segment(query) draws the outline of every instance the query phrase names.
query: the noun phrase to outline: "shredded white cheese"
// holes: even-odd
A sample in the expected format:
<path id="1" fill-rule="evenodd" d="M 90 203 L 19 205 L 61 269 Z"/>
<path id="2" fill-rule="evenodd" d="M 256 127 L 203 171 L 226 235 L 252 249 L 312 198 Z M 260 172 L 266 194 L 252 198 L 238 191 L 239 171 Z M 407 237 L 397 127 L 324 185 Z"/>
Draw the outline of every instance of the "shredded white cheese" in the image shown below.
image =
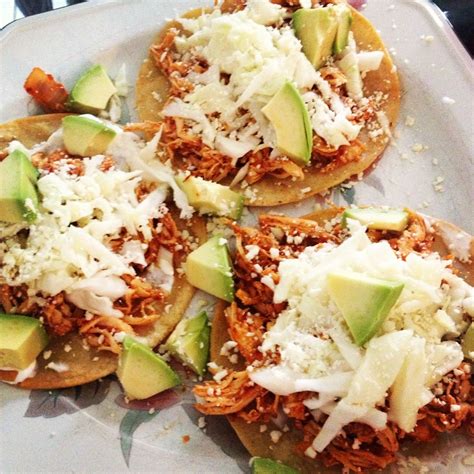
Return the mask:
<path id="1" fill-rule="evenodd" d="M 208 69 L 202 74 L 191 71 L 185 78 L 193 84 L 193 90 L 182 98 L 171 101 L 163 111 L 164 116 L 173 116 L 185 118 L 193 133 L 200 135 L 205 143 L 232 158 L 234 164 L 248 152 L 260 146 L 276 148 L 276 136 L 273 127 L 261 111 L 286 81 L 292 81 L 302 94 L 312 92 L 312 100 L 305 101 L 312 118 L 313 130 L 335 148 L 347 144 L 357 136 L 361 127 L 352 123 L 348 117 L 352 115 L 351 106 L 343 103 L 327 81 L 316 71 L 303 52 L 301 43 L 291 26 L 282 21 L 290 15 L 286 9 L 267 0 L 249 0 L 243 10 L 232 13 L 222 13 L 217 9 L 193 19 L 183 18 L 178 19 L 184 31 L 176 36 L 175 43 L 179 58 L 199 57 L 206 61 Z M 350 53 L 360 79 L 359 68 L 365 73 L 379 68 L 384 52 L 374 51 L 357 53 L 355 43 L 352 39 Z M 362 98 L 361 80 L 360 90 L 354 97 Z M 342 63 L 347 63 L 345 51 Z"/>
<path id="2" fill-rule="evenodd" d="M 66 372 L 70 369 L 68 364 L 64 363 L 51 362 L 47 364 L 46 367 L 47 368 L 56 372 L 61 373 Z"/>
<path id="3" fill-rule="evenodd" d="M 154 202 L 152 206 L 146 206 L 145 200 L 139 203 L 134 192 L 141 180 L 138 172 L 126 172 L 118 170 L 100 171 L 103 156 L 84 160 L 85 167 L 84 176 L 75 176 L 68 173 L 67 165 L 59 169 L 59 173 L 50 173 L 38 179 L 38 187 L 42 197 L 42 210 L 36 222 L 30 226 L 27 241 L 23 243 L 15 237 L 5 239 L 0 245 L 1 264 L 0 277 L 11 286 L 25 284 L 31 289 L 54 295 L 61 291 L 72 289 L 80 282 L 99 275 L 102 279 L 125 274 L 134 274 L 133 268 L 129 266 L 124 258 L 108 247 L 107 241 L 118 236 L 123 228 L 131 235 L 142 234 L 151 238 L 149 219 L 163 214 L 160 208 L 166 194 L 158 190 L 153 192 L 146 198 Z"/>
<path id="4" fill-rule="evenodd" d="M 144 256 L 148 242 L 153 236 L 149 220 L 162 217 L 168 211 L 164 203 L 167 195 L 167 186 L 175 187 L 175 198 L 186 215 L 190 215 L 188 201 L 182 197 L 170 169 L 160 163 L 155 157 L 157 137 L 147 146 L 135 135 L 118 129 L 119 133 L 106 152 L 115 159 L 116 166 L 106 171 L 100 169 L 105 156 L 94 156 L 83 160 L 84 170 L 81 175 L 72 174 L 67 161 L 59 162 L 55 172 L 42 173 L 37 182 L 42 202 L 37 220 L 29 226 L 26 240 L 20 239 L 17 234 L 26 226 L 10 225 L 1 225 L 0 262 L 0 281 L 11 286 L 27 285 L 30 297 L 40 294 L 53 296 L 63 291 L 70 302 L 92 314 L 121 317 L 123 313 L 113 308 L 113 302 L 125 294 L 127 287 L 121 276 L 136 274 L 132 264 L 147 265 Z M 174 272 L 171 253 L 161 247 L 155 271 L 160 272 L 158 286 L 169 292 L 173 284 Z M 136 190 L 143 180 L 144 173 L 155 181 L 159 181 L 160 185 L 139 202 Z M 63 147 L 61 129 L 32 151 L 50 151 L 51 145 Z M 124 233 L 128 238 L 119 253 L 112 249 L 111 242 Z M 13 143 L 11 149 L 22 148 L 21 144 Z"/>

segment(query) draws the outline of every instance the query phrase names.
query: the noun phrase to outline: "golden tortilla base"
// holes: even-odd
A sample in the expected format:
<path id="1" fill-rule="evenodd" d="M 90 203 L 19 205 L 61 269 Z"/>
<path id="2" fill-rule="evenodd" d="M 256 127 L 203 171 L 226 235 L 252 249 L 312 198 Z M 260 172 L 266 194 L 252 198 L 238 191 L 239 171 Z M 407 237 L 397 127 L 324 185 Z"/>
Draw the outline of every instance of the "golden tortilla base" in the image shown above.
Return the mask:
<path id="1" fill-rule="evenodd" d="M 294 202 L 325 191 L 366 170 L 381 156 L 388 143 L 388 138 L 384 133 L 374 141 L 369 138 L 365 129 L 359 136 L 366 148 L 359 161 L 346 164 L 329 173 L 323 173 L 312 167 L 307 168 L 304 179 L 300 181 L 279 180 L 269 176 L 249 187 L 256 192 L 256 199 L 245 203 L 246 205 L 257 206 L 274 206 Z M 384 57 L 378 70 L 369 72 L 364 79 L 364 88 L 365 96 L 369 97 L 376 92 L 380 92 L 387 98 L 382 108 L 392 129 L 395 125 L 398 117 L 400 104 L 400 84 L 396 69 L 379 35 L 372 24 L 362 15 L 353 8 L 353 19 L 352 28 L 359 50 L 378 50 L 384 52 Z M 157 121 L 161 119 L 161 111 L 169 96 L 169 84 L 167 79 L 155 65 L 150 54 L 140 69 L 136 84 L 136 107 L 139 118 L 143 121 Z M 178 22 L 170 22 L 156 37 L 153 44 L 159 43 L 168 29 L 172 27 L 179 27 Z M 184 17 L 197 17 L 203 10 L 199 9 L 186 13 Z M 225 1 L 227 10 L 230 2 Z M 241 190 L 237 184 L 235 191 Z M 310 188 L 309 192 L 301 192 Z"/>
<path id="2" fill-rule="evenodd" d="M 39 369 L 35 377 L 30 378 L 17 385 L 22 388 L 31 389 L 47 389 L 64 388 L 88 383 L 115 372 L 117 365 L 117 356 L 107 351 L 86 350 L 83 346 L 82 338 L 76 333 L 60 337 L 52 337 L 46 351 L 51 350 L 53 354 L 45 361 L 41 353 L 38 359 Z M 181 319 L 194 294 L 195 290 L 186 280 L 184 276 L 176 275 L 171 293 L 163 303 L 156 304 L 154 310 L 162 315 L 154 324 L 140 328 L 140 335 L 146 337 L 149 345 L 154 348 L 167 337 Z M 18 140 L 28 148 L 44 141 L 56 130 L 61 126 L 62 118 L 67 114 L 51 114 L 22 118 L 0 125 L 0 151 L 6 147 L 11 140 Z M 178 220 L 178 212 L 172 207 L 171 211 L 180 229 L 186 229 L 193 235 L 197 237 L 200 243 L 204 243 L 207 238 L 206 226 L 203 218 L 195 217 L 189 221 Z M 65 372 L 59 373 L 45 367 L 51 361 L 68 364 L 69 370 Z M 0 371 L 0 380 L 13 381 L 17 372 L 9 371 Z M 71 351 L 66 353 L 63 347 L 68 344 L 72 347 Z M 171 305 L 167 313 L 164 308 Z"/>
<path id="3" fill-rule="evenodd" d="M 252 456 L 266 457 L 278 460 L 298 470 L 303 474 L 314 474 L 316 467 L 319 472 L 340 472 L 340 469 L 331 470 L 322 466 L 316 461 L 305 456 L 301 456 L 295 453 L 295 448 L 303 439 L 302 431 L 293 429 L 283 435 L 277 444 L 272 443 L 269 433 L 273 430 L 281 430 L 272 423 L 267 423 L 267 429 L 264 433 L 260 432 L 260 423 L 247 423 L 243 420 L 234 416 L 228 416 L 229 421 L 242 443 Z M 232 365 L 228 358 L 219 354 L 224 343 L 230 339 L 228 332 L 227 322 L 224 313 L 228 303 L 221 301 L 216 307 L 212 327 L 210 356 L 217 364 L 230 370 L 242 370 L 244 366 L 241 360 L 240 365 Z M 456 226 L 441 220 L 435 220 L 433 227 L 435 235 L 434 250 L 445 256 L 449 253 L 445 243 L 440 236 L 439 230 L 448 228 L 454 232 L 461 232 Z M 455 266 L 459 271 L 461 276 L 470 284 L 474 284 L 474 239 L 471 239 L 471 263 L 455 262 Z M 319 211 L 303 217 L 322 224 L 327 220 L 332 218 L 344 210 L 340 208 L 333 208 Z"/>

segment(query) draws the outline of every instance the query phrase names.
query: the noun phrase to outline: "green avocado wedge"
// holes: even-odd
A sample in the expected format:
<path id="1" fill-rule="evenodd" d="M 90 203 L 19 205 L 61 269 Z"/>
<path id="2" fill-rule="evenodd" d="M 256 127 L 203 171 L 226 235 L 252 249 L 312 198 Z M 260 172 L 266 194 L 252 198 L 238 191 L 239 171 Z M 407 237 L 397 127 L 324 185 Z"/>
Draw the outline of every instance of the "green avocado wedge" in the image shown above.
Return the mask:
<path id="1" fill-rule="evenodd" d="M 21 315 L 0 313 L 0 369 L 4 368 L 20 370 L 25 369 L 33 363 L 48 343 L 48 337 L 44 328 L 39 320 L 32 317 Z"/>
<path id="2" fill-rule="evenodd" d="M 69 115 L 63 119 L 63 138 L 66 150 L 71 154 L 85 157 L 88 156 L 93 156 L 105 153 L 108 146 L 117 134 L 116 130 L 94 117 L 85 115 Z"/>
<path id="3" fill-rule="evenodd" d="M 269 102 L 262 108 L 262 112 L 272 124 L 275 130 L 277 141 L 277 146 L 279 150 L 290 158 L 296 163 L 301 166 L 308 164 L 311 158 L 312 146 L 312 129 L 309 114 L 305 104 L 299 92 L 291 82 L 286 82 Z"/>
<path id="4" fill-rule="evenodd" d="M 286 465 L 272 459 L 257 457 L 252 459 L 252 474 L 298 474 L 298 471 Z"/>
<path id="5" fill-rule="evenodd" d="M 465 357 L 474 361 L 474 323 L 471 322 L 471 323 L 464 335 L 462 341 L 462 347 Z"/>
<path id="6" fill-rule="evenodd" d="M 196 316 L 192 318 L 183 319 L 177 326 L 164 345 L 164 349 L 168 351 L 174 357 L 193 370 L 197 375 L 201 376 L 205 373 L 209 355 L 210 327 L 207 312 L 203 311 Z"/>
<path id="7" fill-rule="evenodd" d="M 176 177 L 176 181 L 181 189 L 185 192 L 190 205 L 196 208 L 200 214 L 207 214 L 219 216 L 225 216 L 237 220 L 241 217 L 244 205 L 244 196 L 232 190 L 227 186 L 217 183 L 205 180 L 200 177 L 191 176 L 185 177 Z"/>
<path id="8" fill-rule="evenodd" d="M 0 221 L 11 223 L 19 223 L 24 222 L 31 223 L 35 221 L 38 214 L 39 196 L 36 184 L 38 176 L 38 172 L 24 152 L 18 149 L 8 155 L 4 160 L 0 162 Z"/>
<path id="9" fill-rule="evenodd" d="M 346 47 L 348 43 L 349 33 L 351 28 L 352 22 L 352 12 L 350 8 L 346 5 L 341 3 L 334 6 L 336 13 L 338 21 L 338 25 L 337 32 L 333 47 L 333 52 L 337 55 L 343 52 Z"/>
<path id="10" fill-rule="evenodd" d="M 68 99 L 68 104 L 71 110 L 80 113 L 89 113 L 96 114 L 105 109 L 112 95 L 118 92 L 102 65 L 94 65 L 81 75 L 73 87 Z"/>
<path id="11" fill-rule="evenodd" d="M 185 272 L 188 282 L 195 287 L 224 300 L 230 302 L 234 301 L 234 286 L 232 266 L 227 245 L 227 241 L 222 236 L 218 235 L 213 237 L 188 255 L 185 265 Z"/>
<path id="12" fill-rule="evenodd" d="M 130 399 L 145 399 L 180 384 L 181 382 L 180 378 L 162 358 L 148 347 L 129 336 L 125 336 L 123 343 L 123 350 L 118 362 L 117 375 L 126 395 Z"/>
<path id="13" fill-rule="evenodd" d="M 399 297 L 404 287 L 402 283 L 374 278 L 362 274 L 346 271 L 329 273 L 327 282 L 329 294 L 342 314 L 348 325 L 356 344 L 360 346 L 364 344 L 375 335 Z"/>
<path id="14" fill-rule="evenodd" d="M 297 10 L 293 15 L 292 20 L 296 36 L 300 39 L 304 53 L 316 70 L 320 68 L 333 53 L 333 46 L 336 39 L 338 28 L 338 20 L 336 12 L 333 7 L 326 7 L 322 8 L 308 9 L 305 8 Z"/>
<path id="15" fill-rule="evenodd" d="M 343 226 L 347 226 L 347 219 L 351 219 L 358 220 L 363 225 L 370 229 L 394 231 L 401 232 L 407 227 L 409 216 L 407 211 L 399 209 L 388 209 L 382 208 L 369 207 L 365 208 L 349 208 L 345 210 L 342 216 L 342 222 Z"/>

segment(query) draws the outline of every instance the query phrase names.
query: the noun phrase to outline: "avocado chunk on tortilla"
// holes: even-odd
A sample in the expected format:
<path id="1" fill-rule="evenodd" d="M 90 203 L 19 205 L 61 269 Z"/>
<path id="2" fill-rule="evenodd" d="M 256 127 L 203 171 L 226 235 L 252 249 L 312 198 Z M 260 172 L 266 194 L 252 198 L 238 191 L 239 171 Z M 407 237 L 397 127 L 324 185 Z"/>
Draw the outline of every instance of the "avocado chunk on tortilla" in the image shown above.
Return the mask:
<path id="1" fill-rule="evenodd" d="M 331 297 L 341 312 L 348 325 L 356 344 L 361 346 L 375 335 L 399 297 L 404 287 L 402 283 L 385 280 L 347 271 L 340 271 L 328 274 L 328 290 Z"/>
<path id="2" fill-rule="evenodd" d="M 346 5 L 342 4 L 338 4 L 333 7 L 336 11 L 338 21 L 338 25 L 336 37 L 334 42 L 333 51 L 335 55 L 340 54 L 344 50 L 348 43 L 349 32 L 351 28 L 352 22 L 352 13 L 350 8 Z"/>
<path id="3" fill-rule="evenodd" d="M 198 209 L 201 214 L 209 214 L 219 216 L 225 216 L 237 220 L 241 217 L 244 204 L 244 198 L 242 194 L 232 191 L 229 187 L 213 182 L 205 180 L 200 177 L 190 176 L 184 178 L 179 176 L 176 180 L 179 186 L 185 193 L 188 199 L 190 205 Z"/>
<path id="4" fill-rule="evenodd" d="M 205 372 L 209 354 L 210 327 L 207 312 L 203 311 L 195 317 L 182 320 L 176 327 L 164 346 L 164 349 L 168 351 L 175 357 L 194 371 L 198 375 L 202 376 Z"/>
<path id="5" fill-rule="evenodd" d="M 334 8 L 328 7 L 323 8 L 307 9 L 306 8 L 300 9 L 295 12 L 292 17 L 295 33 L 302 43 L 303 51 L 308 59 L 316 69 L 319 69 L 332 54 L 334 42 L 335 42 L 339 24 L 336 12 Z"/>
<path id="6" fill-rule="evenodd" d="M 257 457 L 252 460 L 252 474 L 298 474 L 298 471 L 286 465 L 271 459 L 265 458 Z"/>
<path id="7" fill-rule="evenodd" d="M 277 139 L 277 146 L 280 152 L 286 155 L 301 166 L 305 165 L 310 161 L 312 148 L 312 129 L 308 112 L 300 93 L 292 83 L 286 82 L 262 110 L 263 114 L 267 117 L 274 127 Z"/>
<path id="8" fill-rule="evenodd" d="M 39 196 L 36 186 L 38 171 L 31 163 L 27 155 L 22 150 L 16 149 L 11 154 L 0 163 L 0 221 L 12 223 L 17 223 L 26 222 L 30 223 L 35 221 L 38 213 Z"/>
<path id="9" fill-rule="evenodd" d="M 463 352 L 465 356 L 466 357 L 472 360 L 474 360 L 474 323 L 471 323 L 464 336 L 462 340 L 462 346 Z"/>
<path id="10" fill-rule="evenodd" d="M 48 343 L 48 337 L 44 328 L 39 320 L 32 317 L 21 315 L 0 313 L 0 369 L 4 368 L 22 370 L 31 365 Z"/>
<path id="11" fill-rule="evenodd" d="M 99 120 L 93 117 L 69 115 L 63 119 L 63 138 L 66 149 L 71 155 L 88 156 L 92 156 L 105 153 L 108 146 L 118 133 L 116 131 Z"/>
<path id="12" fill-rule="evenodd" d="M 409 216 L 407 210 L 391 209 L 368 207 L 366 208 L 349 208 L 344 211 L 342 218 L 343 225 L 347 225 L 347 219 L 353 219 L 358 221 L 363 225 L 370 229 L 394 231 L 401 232 L 407 227 Z"/>
<path id="13" fill-rule="evenodd" d="M 117 375 L 126 395 L 130 399 L 145 399 L 175 386 L 181 383 L 180 378 L 162 358 L 148 347 L 129 336 L 125 336 L 123 343 L 123 350 L 118 363 Z"/>
<path id="14" fill-rule="evenodd" d="M 188 282 L 195 287 L 224 300 L 230 302 L 234 301 L 234 283 L 231 263 L 227 246 L 227 241 L 218 234 L 207 241 L 207 242 L 189 254 L 186 261 L 185 267 L 185 271 Z"/>
<path id="15" fill-rule="evenodd" d="M 117 92 L 117 90 L 102 65 L 94 65 L 82 74 L 75 84 L 71 92 L 68 100 L 68 104 L 72 110 L 81 113 L 97 113 L 106 108 L 111 96 Z"/>

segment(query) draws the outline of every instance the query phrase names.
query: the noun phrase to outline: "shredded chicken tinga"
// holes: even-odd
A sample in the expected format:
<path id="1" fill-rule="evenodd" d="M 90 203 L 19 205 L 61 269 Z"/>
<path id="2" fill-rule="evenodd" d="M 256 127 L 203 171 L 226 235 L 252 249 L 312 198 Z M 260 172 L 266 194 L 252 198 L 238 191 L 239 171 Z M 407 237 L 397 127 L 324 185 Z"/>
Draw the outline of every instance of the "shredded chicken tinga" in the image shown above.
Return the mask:
<path id="1" fill-rule="evenodd" d="M 192 170 L 192 174 L 208 180 L 220 182 L 229 177 L 234 178 L 238 170 L 232 158 L 207 145 L 185 125 L 185 120 L 180 117 L 164 117 L 161 144 L 167 151 L 167 155 L 178 169 Z M 161 43 L 152 47 L 151 53 L 156 65 L 166 76 L 170 82 L 170 98 L 179 98 L 193 90 L 193 85 L 184 78 L 191 72 L 203 74 L 208 68 L 200 64 L 187 64 L 180 60 L 173 60 L 173 45 L 177 32 L 169 31 Z M 300 181 L 305 177 L 302 168 L 286 157 L 273 157 L 271 147 L 264 147 L 257 151 L 250 152 L 244 156 L 246 160 L 239 164 L 239 168 L 247 167 L 246 182 L 251 185 L 256 183 L 268 175 L 281 180 L 292 178 Z M 322 173 L 328 173 L 349 162 L 359 160 L 365 147 L 361 141 L 356 139 L 349 144 L 338 148 L 332 147 L 315 134 L 313 141 L 312 155 L 314 169 Z M 346 79 L 337 68 L 325 67 L 320 72 L 338 94 Z M 354 117 L 355 123 L 374 120 L 376 112 L 375 104 L 368 104 L 365 111 Z"/>
<path id="2" fill-rule="evenodd" d="M 164 202 L 157 183 L 142 180 L 139 173 L 120 171 L 114 157 L 108 155 L 89 158 L 71 155 L 65 149 L 44 142 L 61 126 L 62 115 L 46 115 L 9 122 L 0 127 L 0 144 L 3 151 L 13 139 L 32 147 L 31 162 L 41 175 L 40 186 L 43 196 L 44 215 L 32 227 L 2 224 L 0 241 L 2 257 L 0 265 L 0 308 L 3 312 L 30 316 L 41 320 L 51 340 L 47 358 L 39 356 L 37 374 L 17 384 L 26 388 L 53 388 L 82 384 L 115 371 L 123 337 L 127 334 L 141 337 L 153 348 L 166 337 L 181 318 L 194 292 L 177 269 L 187 254 L 205 235 L 204 223 L 198 218 L 182 221 L 174 205 Z M 54 224 L 55 220 L 71 221 L 69 227 L 51 228 L 50 239 L 60 238 L 70 228 L 76 232 L 92 228 L 89 236 L 85 234 L 77 241 L 69 241 L 70 247 L 81 246 L 81 238 L 87 238 L 86 244 L 95 248 L 90 257 L 75 256 L 53 242 L 45 242 L 44 260 L 59 258 L 56 272 L 46 265 L 40 269 L 36 280 L 26 274 L 37 271 L 27 261 L 44 251 L 34 242 L 43 239 L 41 234 L 48 233 L 47 223 Z M 117 228 L 118 212 L 131 213 L 135 207 L 138 211 L 137 217 L 141 223 L 124 220 L 123 228 Z M 107 261 L 123 257 L 122 263 L 114 262 L 126 271 L 118 277 L 107 273 Z M 115 189 L 117 203 L 107 204 L 108 196 L 96 194 L 102 185 L 102 190 Z M 78 276 L 87 262 L 100 271 L 91 277 Z M 66 370 L 55 372 L 47 367 L 49 361 L 60 359 Z M 14 382 L 17 372 L 3 369 L 0 373 L 0 379 Z M 77 277 L 79 286 L 59 290 L 63 282 Z M 10 255 L 12 251 L 24 263 L 18 267 Z M 60 252 L 68 259 L 66 264 L 61 265 Z M 21 255 L 34 245 L 30 257 Z M 102 242 L 90 240 L 90 236 L 101 236 Z M 76 212 L 83 213 L 83 217 L 71 217 Z M 35 151 L 34 144 L 46 143 Z M 30 280 L 33 287 L 20 282 Z M 0 159 L 4 159 L 9 153 L 3 152 Z M 96 195 L 89 205 L 90 194 Z"/>
<path id="3" fill-rule="evenodd" d="M 431 442 L 438 434 L 462 430 L 474 436 L 474 386 L 472 382 L 471 365 L 466 359 L 452 367 L 429 388 L 432 392 L 431 400 L 418 410 L 416 425 L 412 431 L 406 433 L 389 417 L 383 429 L 375 429 L 366 422 L 349 421 L 321 452 L 314 451 L 312 445 L 331 413 L 323 409 L 325 392 L 318 395 L 323 410 L 310 410 L 305 404 L 309 400 L 318 402 L 315 391 L 300 391 L 286 395 L 277 395 L 252 380 L 259 369 L 276 366 L 282 362 L 282 349 L 265 350 L 264 345 L 272 330 L 277 333 L 287 329 L 277 323 L 279 316 L 289 311 L 288 301 L 276 302 L 274 297 L 281 279 L 278 266 L 287 259 L 296 259 L 310 247 L 320 249 L 329 244 L 338 247 L 348 239 L 347 229 L 341 227 L 340 210 L 316 213 L 307 219 L 296 219 L 262 214 L 259 219 L 260 230 L 233 225 L 237 244 L 234 262 L 236 289 L 236 301 L 226 308 L 222 304 L 216 313 L 213 325 L 211 354 L 218 367 L 214 371 L 218 377 L 195 387 L 194 391 L 198 398 L 197 408 L 201 413 L 211 415 L 228 415 L 231 423 L 244 444 L 253 456 L 271 457 L 297 468 L 303 472 L 315 472 L 315 458 L 327 467 L 334 466 L 342 467 L 345 472 L 360 472 L 373 469 L 382 469 L 394 462 L 403 442 Z M 371 230 L 366 232 L 371 243 L 387 242 L 402 261 L 417 255 L 428 255 L 436 249 L 447 259 L 453 259 L 436 230 L 428 229 L 424 218 L 410 211 L 407 228 L 402 232 Z M 453 271 L 472 283 L 472 265 L 456 262 Z M 382 414 L 390 411 L 388 397 L 376 406 Z M 331 336 L 322 333 L 314 335 L 321 340 L 330 340 Z M 317 311 L 316 303 L 312 303 L 313 311 Z M 278 433 L 276 441 L 270 433 Z"/>
<path id="4" fill-rule="evenodd" d="M 86 317 L 86 311 L 79 308 L 67 300 L 64 292 L 40 300 L 36 297 L 28 297 L 28 289 L 25 285 L 14 287 L 4 284 L 0 285 L 0 305 L 4 312 L 29 315 L 42 319 L 47 330 L 53 335 L 63 336 L 73 331 L 78 331 L 88 345 L 102 351 L 109 351 L 119 355 L 121 348 L 114 336 L 117 332 L 124 332 L 128 334 L 139 334 L 141 326 L 150 328 L 160 317 L 160 313 L 155 310 L 155 305 L 165 302 L 167 293 L 160 288 L 153 287 L 143 276 L 148 266 L 157 261 L 159 249 L 163 247 L 173 253 L 173 257 L 178 263 L 188 249 L 171 215 L 167 212 L 164 216 L 153 223 L 153 238 L 149 243 L 149 247 L 145 257 L 147 266 L 137 265 L 137 276 L 124 275 L 122 278 L 128 289 L 126 295 L 114 302 L 114 308 L 123 313 L 123 318 L 97 315 Z M 113 250 L 119 253 L 125 241 L 125 236 L 112 242 Z M 46 163 L 52 163 L 45 159 Z"/>
<path id="5" fill-rule="evenodd" d="M 277 150 L 271 130 L 260 109 L 269 99 L 260 91 L 254 91 L 254 97 L 250 99 L 252 84 L 263 81 L 257 77 L 262 66 L 256 65 L 256 72 L 252 72 L 252 66 L 242 66 L 242 74 L 216 60 L 209 59 L 204 52 L 214 40 L 212 32 L 207 46 L 205 29 L 214 28 L 213 22 L 228 19 L 230 29 L 232 15 L 249 11 L 247 20 L 240 19 L 230 36 L 242 34 L 246 20 L 258 34 L 276 35 L 281 31 L 282 39 L 275 40 L 273 55 L 300 56 L 298 61 L 307 61 L 298 46 L 290 52 L 277 52 L 289 34 L 291 15 L 301 6 L 296 2 L 273 2 L 278 20 L 253 19 L 266 10 L 257 2 L 227 1 L 220 7 L 223 16 L 196 10 L 171 23 L 157 38 L 150 49 L 150 58 L 143 64 L 137 83 L 137 110 L 142 121 L 158 122 L 163 126 L 161 144 L 165 151 L 161 159 L 169 160 L 175 168 L 212 181 L 223 182 L 244 190 L 249 204 L 260 206 L 293 202 L 322 191 L 362 172 L 380 156 L 387 144 L 391 127 L 396 122 L 400 97 L 398 78 L 389 55 L 374 28 L 364 17 L 354 10 L 352 28 L 357 47 L 380 53 L 382 60 L 377 68 L 363 74 L 365 97 L 355 99 L 347 90 L 347 78 L 333 59 L 317 71 L 313 70 L 309 74 L 316 74 L 314 84 L 292 76 L 287 79 L 296 82 L 308 105 L 314 98 L 319 104 L 315 110 L 319 111 L 327 107 L 320 101 L 321 92 L 328 104 L 338 102 L 337 111 L 346 108 L 345 124 L 346 130 L 356 126 L 361 132 L 350 134 L 340 141 L 331 141 L 329 129 L 312 134 L 311 162 L 304 167 Z M 185 22 L 198 19 L 199 15 L 211 17 L 209 25 L 203 20 L 202 30 Z M 239 82 L 249 74 L 256 75 L 246 90 L 240 88 Z M 312 126 L 321 130 L 333 119 L 320 118 L 322 122 Z M 273 40 L 266 37 L 262 39 L 254 38 L 252 46 Z M 236 54 L 251 57 L 253 53 L 237 50 Z M 312 2 L 323 7 L 333 2 Z M 255 53 L 256 57 L 267 54 L 263 50 Z M 280 66 L 280 74 L 286 74 L 284 66 Z M 217 101 L 227 99 L 225 107 Z M 183 46 L 190 37 L 190 46 Z M 313 68 L 310 63 L 305 63 L 305 67 Z M 247 95 L 249 100 L 239 99 Z M 305 68 L 297 65 L 296 70 Z M 234 105 L 237 110 L 232 116 Z"/>

